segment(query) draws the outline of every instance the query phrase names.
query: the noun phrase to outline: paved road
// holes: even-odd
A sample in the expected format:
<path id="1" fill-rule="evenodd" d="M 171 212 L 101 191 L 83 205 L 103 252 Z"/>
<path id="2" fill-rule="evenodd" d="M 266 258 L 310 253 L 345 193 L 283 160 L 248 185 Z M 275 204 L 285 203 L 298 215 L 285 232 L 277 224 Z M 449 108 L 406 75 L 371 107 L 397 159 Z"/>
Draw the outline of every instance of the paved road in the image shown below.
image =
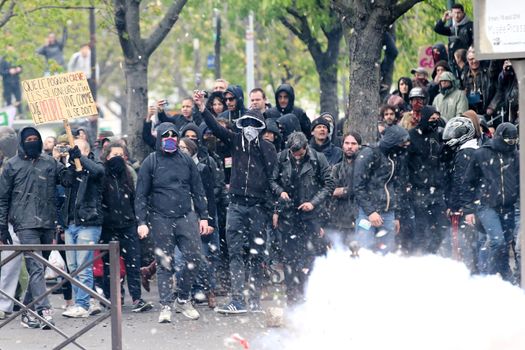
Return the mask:
<path id="1" fill-rule="evenodd" d="M 172 324 L 161 324 L 157 323 L 159 308 L 156 289 L 142 295 L 146 300 L 155 302 L 155 310 L 144 313 L 135 314 L 131 312 L 130 302 L 127 298 L 123 310 L 122 322 L 123 336 L 123 349 L 157 349 L 204 350 L 229 349 L 225 345 L 225 339 L 229 338 L 232 334 L 237 333 L 249 341 L 251 349 L 264 349 L 265 337 L 280 330 L 266 327 L 266 316 L 262 314 L 249 314 L 241 316 L 225 316 L 217 314 L 206 306 L 198 306 L 201 317 L 197 322 L 186 319 L 180 314 L 173 313 Z M 19 319 L 0 329 L 0 350 L 27 350 L 52 349 L 61 342 L 63 338 L 53 331 L 25 329 L 20 326 Z M 110 323 L 108 318 L 79 339 L 79 343 L 90 350 L 106 350 L 111 349 Z M 83 326 L 88 324 L 93 317 L 86 319 L 67 319 L 61 316 L 59 307 L 63 302 L 61 296 L 53 295 L 51 300 L 55 308 L 56 325 L 68 334 L 74 334 Z M 278 301 L 270 300 L 262 302 L 264 308 L 277 305 Z M 70 346 L 65 349 L 79 349 L 75 346 Z M 221 303 L 225 298 L 218 298 Z M 236 349 L 244 349 L 239 345 Z"/>

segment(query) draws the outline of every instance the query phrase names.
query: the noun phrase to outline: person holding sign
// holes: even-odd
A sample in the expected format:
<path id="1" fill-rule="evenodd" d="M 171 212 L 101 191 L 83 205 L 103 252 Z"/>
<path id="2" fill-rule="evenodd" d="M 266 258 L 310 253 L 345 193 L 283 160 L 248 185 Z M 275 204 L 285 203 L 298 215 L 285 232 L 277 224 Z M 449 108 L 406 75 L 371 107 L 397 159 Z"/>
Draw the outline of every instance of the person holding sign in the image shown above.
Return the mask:
<path id="1" fill-rule="evenodd" d="M 12 244 L 11 236 L 8 230 L 8 217 L 21 244 L 51 244 L 55 230 L 56 220 L 55 187 L 57 183 L 63 183 L 67 181 L 65 168 L 53 158 L 42 153 L 43 144 L 40 133 L 33 127 L 25 127 L 20 133 L 18 155 L 9 159 L 4 165 L 0 180 L 0 233 L 2 244 Z M 44 266 L 39 262 L 29 255 L 25 255 L 26 266 L 29 274 L 29 285 L 24 301 L 26 305 L 46 292 L 46 286 L 44 276 Z M 30 313 L 24 312 L 21 321 L 22 325 L 27 328 L 35 328 L 50 329 L 50 324 L 54 324 L 52 317 L 52 310 L 49 300 L 46 296 L 35 304 L 35 310 L 41 318 L 36 319 Z"/>

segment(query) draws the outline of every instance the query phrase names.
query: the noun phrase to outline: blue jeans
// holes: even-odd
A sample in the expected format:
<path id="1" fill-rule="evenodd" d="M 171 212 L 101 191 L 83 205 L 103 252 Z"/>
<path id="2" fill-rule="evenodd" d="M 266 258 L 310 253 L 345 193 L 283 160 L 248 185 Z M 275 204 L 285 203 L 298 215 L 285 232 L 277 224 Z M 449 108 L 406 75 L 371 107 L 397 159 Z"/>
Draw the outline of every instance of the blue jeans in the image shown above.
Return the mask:
<path id="1" fill-rule="evenodd" d="M 65 231 L 65 243 L 78 245 L 89 244 L 97 244 L 99 241 L 101 233 L 101 226 L 84 226 L 70 225 Z M 66 254 L 68 267 L 71 272 L 75 271 L 83 263 L 92 259 L 94 252 L 92 251 L 67 251 Z M 87 310 L 89 307 L 90 295 L 85 291 L 73 284 L 73 289 L 75 300 L 75 304 L 82 307 Z M 94 284 L 93 272 L 92 265 L 89 265 L 75 277 L 78 281 L 84 284 L 90 288 L 93 288 Z"/>
<path id="2" fill-rule="evenodd" d="M 359 225 L 363 219 L 368 221 L 368 217 L 360 207 L 356 223 L 356 239 L 360 247 L 384 254 L 396 252 L 396 242 L 395 223 L 394 225 L 395 217 L 394 212 L 380 213 L 383 220 L 383 225 L 379 227 L 371 227 L 367 229 Z"/>
<path id="3" fill-rule="evenodd" d="M 501 209 L 480 207 L 477 211 L 477 216 L 486 233 L 486 247 L 488 250 L 486 265 L 487 269 L 486 273 L 493 274 L 499 273 L 503 279 L 508 280 L 512 279 L 512 274 L 509 263 L 509 248 L 513 241 L 514 219 L 514 208 L 499 208 Z"/>

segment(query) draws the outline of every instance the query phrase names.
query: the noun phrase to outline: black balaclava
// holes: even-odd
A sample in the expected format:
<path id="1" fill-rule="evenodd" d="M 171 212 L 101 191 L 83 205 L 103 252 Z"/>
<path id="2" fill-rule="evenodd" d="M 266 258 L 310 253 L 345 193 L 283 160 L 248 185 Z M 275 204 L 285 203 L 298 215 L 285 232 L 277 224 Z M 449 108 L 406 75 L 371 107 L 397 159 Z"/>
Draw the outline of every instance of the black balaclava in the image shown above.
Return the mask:
<path id="1" fill-rule="evenodd" d="M 119 176 L 124 172 L 126 168 L 126 164 L 124 158 L 120 156 L 115 156 L 108 160 L 106 164 L 107 164 L 108 169 L 109 173 L 115 176 Z"/>
<path id="2" fill-rule="evenodd" d="M 38 158 L 42 151 L 42 142 L 38 133 L 34 128 L 28 128 L 23 130 L 22 135 L 21 133 L 22 146 L 25 153 L 28 158 L 34 159 Z M 38 140 L 29 142 L 25 140 L 30 136 L 37 136 Z"/>
<path id="3" fill-rule="evenodd" d="M 379 143 L 379 147 L 384 154 L 400 153 L 405 151 L 407 149 L 401 145 L 410 139 L 409 135 L 407 130 L 397 125 L 392 125 L 386 129 L 384 134 Z"/>
<path id="4" fill-rule="evenodd" d="M 508 122 L 506 122 L 499 125 L 496 130 L 494 135 L 493 142 L 494 149 L 502 153 L 508 153 L 512 152 L 516 150 L 516 144 L 510 144 L 504 140 L 518 140 L 518 131 L 517 127 L 513 124 Z"/>
<path id="5" fill-rule="evenodd" d="M 418 127 L 423 133 L 426 133 L 431 132 L 437 130 L 437 129 L 439 125 L 439 121 L 438 120 L 430 122 L 429 120 L 433 114 L 434 114 L 438 111 L 432 106 L 425 106 L 421 111 L 421 118 Z"/>

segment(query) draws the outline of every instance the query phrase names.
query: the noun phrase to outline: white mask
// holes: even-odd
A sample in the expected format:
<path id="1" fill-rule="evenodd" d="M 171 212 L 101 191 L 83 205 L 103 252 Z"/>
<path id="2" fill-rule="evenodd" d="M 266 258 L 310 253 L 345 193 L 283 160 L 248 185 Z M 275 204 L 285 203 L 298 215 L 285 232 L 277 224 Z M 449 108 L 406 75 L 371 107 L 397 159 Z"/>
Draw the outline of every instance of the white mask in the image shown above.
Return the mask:
<path id="1" fill-rule="evenodd" d="M 251 126 L 247 126 L 247 127 L 242 128 L 243 133 L 247 140 L 250 142 L 254 140 L 258 137 L 260 130 L 255 127 Z"/>

